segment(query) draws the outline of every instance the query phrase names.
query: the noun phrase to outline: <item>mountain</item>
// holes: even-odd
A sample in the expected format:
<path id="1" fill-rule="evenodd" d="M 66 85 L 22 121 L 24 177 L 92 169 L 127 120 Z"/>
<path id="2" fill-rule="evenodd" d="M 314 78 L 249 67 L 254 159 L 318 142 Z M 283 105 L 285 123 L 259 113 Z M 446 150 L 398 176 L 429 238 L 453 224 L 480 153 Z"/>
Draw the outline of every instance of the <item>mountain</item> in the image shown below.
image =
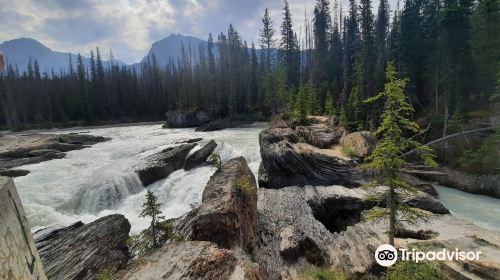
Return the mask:
<path id="1" fill-rule="evenodd" d="M 159 65 L 163 66 L 169 63 L 169 60 L 172 58 L 175 62 L 182 57 L 182 50 L 183 46 L 186 54 L 191 53 L 194 63 L 199 59 L 199 46 L 202 45 L 207 53 L 207 48 L 208 42 L 204 40 L 195 37 L 189 36 L 184 36 L 180 34 L 173 34 L 152 44 L 152 46 L 148 53 L 141 61 L 141 63 L 145 62 L 149 57 L 151 60 L 154 53 Z M 214 52 L 218 52 L 215 49 L 214 47 Z"/>
<path id="2" fill-rule="evenodd" d="M 73 67 L 76 67 L 77 55 L 71 53 L 54 51 L 44 45 L 35 39 L 27 38 L 20 38 L 3 42 L 0 46 L 0 52 L 3 53 L 6 65 L 11 65 L 18 68 L 21 73 L 26 70 L 30 59 L 30 57 L 34 64 L 34 60 L 37 60 L 40 66 L 40 71 L 50 73 L 53 68 L 55 72 L 59 72 L 61 69 L 67 72 L 69 65 L 69 57 L 71 56 Z M 84 63 L 88 66 L 91 59 L 83 57 Z M 125 64 L 119 61 L 115 62 L 121 65 Z M 106 60 L 103 65 L 108 65 Z"/>

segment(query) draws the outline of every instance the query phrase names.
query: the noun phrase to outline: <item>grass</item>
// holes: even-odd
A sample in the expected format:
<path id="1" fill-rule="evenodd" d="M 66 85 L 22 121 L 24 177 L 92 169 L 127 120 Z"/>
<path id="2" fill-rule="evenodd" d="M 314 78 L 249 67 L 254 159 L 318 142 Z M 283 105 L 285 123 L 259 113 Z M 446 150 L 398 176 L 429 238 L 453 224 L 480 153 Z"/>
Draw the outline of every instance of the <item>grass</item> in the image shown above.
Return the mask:
<path id="1" fill-rule="evenodd" d="M 389 267 L 387 275 L 387 280 L 406 280 L 410 279 L 415 280 L 438 280 L 443 279 L 442 267 L 442 263 L 437 261 L 431 262 L 422 262 L 418 263 L 411 261 L 400 261 L 393 266 Z"/>
<path id="2" fill-rule="evenodd" d="M 342 146 L 341 149 L 341 151 L 344 156 L 351 157 L 359 157 L 359 156 L 355 150 L 353 148 L 345 146 Z"/>
<path id="3" fill-rule="evenodd" d="M 96 280 L 112 280 L 114 275 L 116 271 L 116 269 L 114 268 L 107 268 L 109 269 L 105 269 L 96 275 Z"/>
<path id="4" fill-rule="evenodd" d="M 250 176 L 241 176 L 236 182 L 236 194 L 238 197 L 243 199 L 244 198 L 250 195 L 254 190 Z"/>

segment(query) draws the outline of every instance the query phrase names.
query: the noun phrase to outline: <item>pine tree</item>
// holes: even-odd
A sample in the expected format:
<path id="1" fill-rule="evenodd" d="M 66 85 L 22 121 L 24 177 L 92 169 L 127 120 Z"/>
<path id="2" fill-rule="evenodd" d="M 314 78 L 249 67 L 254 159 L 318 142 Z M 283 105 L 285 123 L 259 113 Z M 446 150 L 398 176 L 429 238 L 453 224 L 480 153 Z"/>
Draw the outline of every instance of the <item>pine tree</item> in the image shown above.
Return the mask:
<path id="1" fill-rule="evenodd" d="M 164 218 L 161 214 L 160 208 L 161 204 L 157 202 L 157 198 L 151 190 L 147 190 L 146 196 L 146 200 L 143 204 L 142 210 L 139 216 L 144 218 L 148 217 L 152 218 L 151 219 L 150 225 L 148 229 L 151 239 L 153 243 L 153 247 L 158 247 L 158 241 L 157 237 L 158 231 L 159 226 Z"/>
<path id="2" fill-rule="evenodd" d="M 328 68 L 329 67 L 328 62 L 325 58 L 328 56 L 328 52 L 330 39 L 331 23 L 332 19 L 331 18 L 329 4 L 330 4 L 328 0 L 317 0 L 314 11 L 313 28 L 314 41 L 313 64 L 313 77 L 316 87 L 318 87 L 327 80 Z M 320 103 L 324 105 L 326 92 L 320 92 Z"/>
<path id="3" fill-rule="evenodd" d="M 260 47 L 262 51 L 261 55 L 263 59 L 264 71 L 269 72 L 271 68 L 271 64 L 273 60 L 272 57 L 273 48 L 275 47 L 276 39 L 274 38 L 275 30 L 273 26 L 273 22 L 270 16 L 267 8 L 266 7 L 262 21 L 263 25 L 259 32 L 259 39 Z"/>
<path id="4" fill-rule="evenodd" d="M 286 71 L 288 84 L 296 86 L 298 85 L 300 74 L 300 51 L 295 33 L 294 33 L 291 13 L 289 7 L 288 1 L 284 0 L 283 17 L 283 21 L 281 25 L 281 38 L 280 47 L 281 47 L 279 51 L 280 55 L 280 62 Z"/>
<path id="5" fill-rule="evenodd" d="M 414 110 L 408 101 L 404 91 L 407 81 L 406 79 L 398 79 L 393 63 L 387 66 L 386 77 L 387 81 L 384 92 L 365 100 L 370 103 L 381 101 L 385 103 L 382 120 L 375 134 L 380 139 L 373 151 L 367 158 L 363 168 L 369 170 L 376 170 L 380 174 L 374 183 L 389 187 L 386 192 L 380 199 L 386 199 L 387 210 L 372 210 L 369 215 L 369 219 L 377 219 L 389 217 L 389 243 L 394 246 L 394 237 L 396 232 L 404 227 L 403 221 L 410 224 L 425 220 L 426 216 L 422 211 L 414 209 L 401 202 L 400 192 L 415 192 L 410 184 L 406 182 L 402 174 L 402 170 L 407 163 L 403 157 L 405 152 L 414 149 L 426 165 L 434 167 L 438 165 L 434 160 L 431 148 L 421 144 L 412 137 L 408 138 L 406 131 L 413 133 L 420 133 L 419 125 L 409 119 Z"/>
<path id="6" fill-rule="evenodd" d="M 295 121 L 299 124 L 303 124 L 307 123 L 308 108 L 307 104 L 308 90 L 306 86 L 302 85 L 299 89 L 299 90 L 296 101 L 295 100 L 294 117 Z"/>
<path id="7" fill-rule="evenodd" d="M 381 0 L 379 3 L 377 18 L 375 24 L 375 42 L 377 51 L 377 55 L 375 69 L 376 73 L 375 74 L 376 83 L 375 88 L 375 92 L 383 91 L 383 87 L 385 80 L 385 69 L 387 65 L 387 39 L 389 31 L 389 4 L 387 0 Z"/>
<path id="8" fill-rule="evenodd" d="M 334 101 L 332 95 L 331 96 L 330 92 L 327 92 L 327 97 L 325 107 L 325 114 L 332 116 L 336 114 L 335 106 L 334 105 Z"/>

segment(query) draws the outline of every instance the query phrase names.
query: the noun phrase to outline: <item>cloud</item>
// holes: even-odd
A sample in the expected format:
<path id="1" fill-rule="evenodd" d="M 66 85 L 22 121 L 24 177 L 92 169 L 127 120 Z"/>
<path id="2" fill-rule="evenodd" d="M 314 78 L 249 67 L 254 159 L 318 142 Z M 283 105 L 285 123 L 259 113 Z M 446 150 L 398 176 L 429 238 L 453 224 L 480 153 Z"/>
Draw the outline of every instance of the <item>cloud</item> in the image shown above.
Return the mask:
<path id="1" fill-rule="evenodd" d="M 23 37 L 35 38 L 54 50 L 71 52 L 86 55 L 97 46 L 104 50 L 113 49 L 115 57 L 128 63 L 137 62 L 146 54 L 152 43 L 166 37 L 172 33 L 178 33 L 195 36 L 206 39 L 209 33 L 216 34 L 227 31 L 228 25 L 232 24 L 248 42 L 258 41 L 258 32 L 265 7 L 269 9 L 274 20 L 275 29 L 279 29 L 282 14 L 283 0 L 268 1 L 264 0 L 90 0 L 0 0 L 0 41 Z M 289 0 L 294 22 L 294 28 L 298 35 L 304 34 L 304 12 L 306 7 L 310 20 L 315 0 Z M 347 11 L 347 0 L 343 0 L 344 10 Z"/>

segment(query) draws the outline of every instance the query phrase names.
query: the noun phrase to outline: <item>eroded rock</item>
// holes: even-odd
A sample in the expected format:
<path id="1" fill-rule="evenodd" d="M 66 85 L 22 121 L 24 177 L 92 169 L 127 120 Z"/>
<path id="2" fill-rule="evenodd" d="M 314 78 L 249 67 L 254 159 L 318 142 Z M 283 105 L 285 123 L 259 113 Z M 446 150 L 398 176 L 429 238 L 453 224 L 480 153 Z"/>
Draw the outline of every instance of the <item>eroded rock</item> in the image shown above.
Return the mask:
<path id="1" fill-rule="evenodd" d="M 366 131 L 359 132 L 355 132 L 348 134 L 344 134 L 340 139 L 340 144 L 346 147 L 353 149 L 356 155 L 360 157 L 364 157 L 371 153 L 371 152 L 375 147 L 376 143 L 376 139 L 370 132 Z"/>
<path id="2" fill-rule="evenodd" d="M 351 186 L 355 186 L 359 185 L 356 181 L 357 173 L 352 162 L 348 161 L 316 151 L 314 147 L 308 145 L 303 143 L 298 143 L 299 138 L 296 132 L 290 128 L 274 128 L 262 131 L 259 136 L 260 149 L 262 160 L 259 170 L 259 186 L 267 188 L 281 188 L 287 186 L 320 185 L 326 185 L 337 184 Z"/>
<path id="3" fill-rule="evenodd" d="M 320 126 L 316 127 L 314 126 L 308 127 L 300 126 L 295 129 L 299 137 L 301 137 L 309 144 L 322 149 L 327 148 L 334 144 L 337 144 L 342 136 L 346 131 L 344 128 L 336 126 L 331 127 L 327 126 Z"/>
<path id="4" fill-rule="evenodd" d="M 47 231 L 37 237 L 35 233 L 35 242 L 46 274 L 49 279 L 95 279 L 96 275 L 106 269 L 117 269 L 122 267 L 126 264 L 128 256 L 126 241 L 129 236 L 130 224 L 124 216 L 120 215 L 111 215 L 99 219 L 91 223 L 84 225 L 80 222 L 73 225 L 67 228 L 56 229 L 55 231 Z"/>
<path id="5" fill-rule="evenodd" d="M 204 111 L 169 111 L 165 114 L 167 118 L 167 127 L 176 128 L 195 127 L 208 122 L 211 120 L 210 116 Z"/>
<path id="6" fill-rule="evenodd" d="M 168 148 L 158 153 L 152 155 L 148 157 L 134 169 L 144 186 L 148 186 L 154 182 L 168 176 L 175 171 L 183 168 L 186 157 L 189 152 L 196 144 L 190 143 Z"/>
<path id="7" fill-rule="evenodd" d="M 184 168 L 185 170 L 189 170 L 194 168 L 206 162 L 207 158 L 211 155 L 216 148 L 217 146 L 216 141 L 212 140 L 200 149 L 194 152 L 190 155 L 187 158 L 185 162 Z"/>
<path id="8" fill-rule="evenodd" d="M 207 184 L 203 192 L 202 202 L 193 225 L 193 232 L 192 236 L 193 240 L 212 241 L 222 248 L 239 248 L 254 247 L 255 241 L 257 206 L 257 188 L 254 176 L 243 157 L 239 157 L 231 160 L 224 164 L 220 170 L 216 171 Z"/>

